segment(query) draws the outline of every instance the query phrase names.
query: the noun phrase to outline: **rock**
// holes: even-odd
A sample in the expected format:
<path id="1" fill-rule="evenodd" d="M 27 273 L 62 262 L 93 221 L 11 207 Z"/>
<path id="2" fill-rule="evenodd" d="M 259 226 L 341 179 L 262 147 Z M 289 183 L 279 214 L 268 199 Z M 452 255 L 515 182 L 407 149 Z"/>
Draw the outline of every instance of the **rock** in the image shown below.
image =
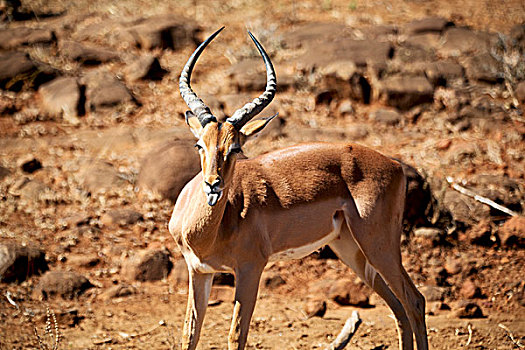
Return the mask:
<path id="1" fill-rule="evenodd" d="M 175 141 L 170 141 L 157 147 L 147 154 L 142 163 L 137 182 L 137 186 L 141 189 L 146 189 L 155 192 L 168 199 L 174 202 L 185 184 L 190 180 L 201 170 L 200 165 L 200 159 L 193 146 L 189 142 Z"/>
<path id="2" fill-rule="evenodd" d="M 469 57 L 465 61 L 466 75 L 470 81 L 479 81 L 491 83 L 501 83 L 504 79 L 504 75 L 503 68 L 502 64 L 498 61 L 489 53 L 482 53 L 477 55 Z"/>
<path id="3" fill-rule="evenodd" d="M 89 108 L 89 109 L 93 111 L 107 107 L 110 107 L 129 102 L 134 102 L 133 97 L 124 84 L 109 72 L 102 70 L 90 73 L 85 77 L 84 81 L 86 85 L 86 96 Z"/>
<path id="4" fill-rule="evenodd" d="M 38 170 L 42 169 L 42 163 L 37 159 L 32 156 L 28 156 L 30 157 L 20 159 L 19 161 L 21 170 L 26 173 L 31 174 L 37 171 Z"/>
<path id="5" fill-rule="evenodd" d="M 425 77 L 418 76 L 414 77 L 408 76 L 393 76 L 381 81 L 379 89 L 380 90 L 381 100 L 388 105 L 403 110 L 407 110 L 417 105 L 424 103 L 429 103 L 433 101 L 433 97 L 434 91 L 432 86 Z"/>
<path id="6" fill-rule="evenodd" d="M 49 187 L 37 180 L 31 180 L 24 177 L 16 182 L 10 189 L 10 193 L 13 195 L 18 196 L 27 201 L 34 202 L 39 201 L 42 197 L 42 196 L 46 191 L 50 191 Z"/>
<path id="7" fill-rule="evenodd" d="M 282 285 L 286 284 L 286 282 L 280 274 L 276 274 L 272 276 L 267 276 L 264 280 L 264 286 L 270 289 L 274 289 Z"/>
<path id="8" fill-rule="evenodd" d="M 87 278 L 77 273 L 66 271 L 48 271 L 41 277 L 35 290 L 36 294 L 46 301 L 49 297 L 59 296 L 65 299 L 73 299 L 78 297 L 88 289 L 94 287 Z"/>
<path id="9" fill-rule="evenodd" d="M 322 318 L 325 314 L 327 309 L 327 305 L 325 301 L 319 300 L 312 300 L 308 302 L 307 302 L 304 310 L 308 318 L 315 317 L 320 317 Z"/>
<path id="10" fill-rule="evenodd" d="M 481 289 L 475 284 L 473 280 L 469 279 L 464 281 L 459 291 L 459 295 L 463 298 L 468 299 L 478 298 L 482 297 Z"/>
<path id="11" fill-rule="evenodd" d="M 414 230 L 414 236 L 423 240 L 426 241 L 430 242 L 432 244 L 436 244 L 440 241 L 443 236 L 443 233 L 441 229 L 435 228 L 430 228 L 422 227 Z"/>
<path id="12" fill-rule="evenodd" d="M 99 264 L 101 260 L 100 259 L 96 254 L 78 254 L 76 255 L 67 255 L 67 264 L 72 266 L 84 268 L 90 268 L 95 266 Z"/>
<path id="13" fill-rule="evenodd" d="M 142 250 L 123 262 L 122 267 L 122 275 L 130 280 L 145 281 L 153 281 L 160 280 L 167 277 L 173 267 L 173 263 L 171 261 L 171 253 L 165 248 L 160 249 L 154 249 Z"/>
<path id="14" fill-rule="evenodd" d="M 348 126 L 345 130 L 345 135 L 351 140 L 361 140 L 366 138 L 369 134 L 369 133 L 367 125 L 363 124 L 353 124 Z"/>
<path id="15" fill-rule="evenodd" d="M 515 91 L 516 98 L 517 98 L 519 102 L 522 106 L 525 105 L 525 81 L 523 81 L 518 84 L 517 85 Z"/>
<path id="16" fill-rule="evenodd" d="M 60 77 L 45 84 L 41 85 L 38 91 L 40 98 L 40 108 L 43 114 L 55 117 L 64 117 L 64 119 L 69 120 L 75 117 L 81 116 L 85 114 L 85 97 L 83 93 L 84 87 L 80 87 L 76 78 L 70 77 Z"/>
<path id="17" fill-rule="evenodd" d="M 485 205 L 457 192 L 457 191 L 448 188 L 445 193 L 442 204 L 451 215 L 455 221 L 470 225 L 476 225 L 482 218 L 486 218 L 489 214 L 490 210 Z"/>
<path id="18" fill-rule="evenodd" d="M 108 288 L 102 293 L 98 296 L 101 300 L 108 300 L 116 298 L 119 298 L 132 295 L 137 293 L 137 289 L 134 287 L 130 285 L 126 284 L 120 284 L 118 285 L 112 286 Z"/>
<path id="19" fill-rule="evenodd" d="M 428 302 L 443 301 L 445 295 L 446 289 L 443 287 L 434 286 L 430 285 L 426 285 L 418 288 L 425 298 L 426 301 Z"/>
<path id="20" fill-rule="evenodd" d="M 484 246 L 491 246 L 496 242 L 492 238 L 492 228 L 489 221 L 486 219 L 480 222 L 466 231 L 466 236 L 468 241 L 472 244 Z"/>
<path id="21" fill-rule="evenodd" d="M 138 222 L 143 220 L 143 216 L 142 214 L 131 209 L 118 209 L 116 210 L 111 210 L 107 212 L 101 216 L 100 221 L 104 226 L 125 226 L 132 225 Z"/>
<path id="22" fill-rule="evenodd" d="M 422 19 L 416 20 L 409 23 L 405 26 L 405 31 L 411 34 L 426 33 L 430 32 L 435 33 L 441 33 L 445 28 L 453 25 L 453 23 L 444 18 L 440 17 L 428 17 Z"/>
<path id="23" fill-rule="evenodd" d="M 11 173 L 9 169 L 4 167 L 0 165 L 0 180 L 1 180 L 10 175 Z"/>
<path id="24" fill-rule="evenodd" d="M 197 41 L 197 34 L 201 31 L 195 23 L 183 17 L 173 14 L 163 14 L 139 19 L 134 21 L 132 26 L 127 29 L 133 36 L 136 41 L 136 46 L 143 49 L 150 50 L 156 48 L 179 50 L 185 47 L 189 44 L 195 44 Z"/>
<path id="25" fill-rule="evenodd" d="M 32 45 L 40 43 L 50 43 L 55 40 L 53 32 L 47 29 L 37 28 L 17 27 L 19 28 L 12 28 L 4 29 L 0 30 L 0 49 L 7 50 L 16 48 L 20 46 L 27 45 Z"/>
<path id="26" fill-rule="evenodd" d="M 36 72 L 37 68 L 36 64 L 31 60 L 28 54 L 20 52 L 8 52 L 4 53 L 0 53 L 0 88 L 7 89 L 5 90 L 20 91 L 24 83 L 24 78 Z"/>
<path id="27" fill-rule="evenodd" d="M 525 217 L 521 216 L 514 216 L 508 220 L 499 228 L 498 233 L 502 245 L 506 247 L 512 247 L 525 248 Z"/>
<path id="28" fill-rule="evenodd" d="M 457 258 L 448 258 L 445 262 L 444 267 L 448 274 L 451 275 L 455 275 L 461 272 L 463 268 L 462 267 L 462 263 L 461 259 Z"/>
<path id="29" fill-rule="evenodd" d="M 467 28 L 452 27 L 446 30 L 443 36 L 443 44 L 439 51 L 440 54 L 446 57 L 457 57 L 462 55 L 466 55 L 474 53 L 479 53 L 488 52 L 490 48 L 497 40 L 497 36 L 487 33 L 477 32 Z"/>
<path id="30" fill-rule="evenodd" d="M 482 310 L 480 306 L 473 302 L 464 301 L 460 301 L 457 306 L 453 308 L 451 316 L 459 318 L 481 318 L 485 317 Z"/>
<path id="31" fill-rule="evenodd" d="M 21 243 L 13 241 L 8 241 L 6 242 L 0 243 L 0 281 L 9 283 L 10 282 L 21 282 L 27 279 L 27 277 L 34 275 L 39 274 L 48 270 L 48 266 L 45 257 L 45 252 L 32 243 Z"/>
<path id="32" fill-rule="evenodd" d="M 340 279 L 335 282 L 330 288 L 329 293 L 329 298 L 341 305 L 351 305 L 361 307 L 369 307 L 369 300 L 367 295 L 362 292 L 360 287 L 355 284 L 351 281 L 346 279 Z"/>
<path id="33" fill-rule="evenodd" d="M 111 20 L 105 19 L 81 28 L 75 33 L 74 38 L 80 40 L 102 41 L 108 44 L 125 50 L 134 47 L 150 50 L 157 48 L 178 50 L 189 45 L 195 45 L 198 41 L 197 37 L 200 29 L 194 22 L 188 19 L 174 14 L 169 13 L 147 17 L 141 17 L 128 21 Z"/>
<path id="34" fill-rule="evenodd" d="M 147 80 L 161 80 L 168 71 L 162 68 L 158 59 L 158 58 L 152 55 L 145 55 L 140 57 L 130 64 L 124 69 L 124 73 L 128 81 Z"/>
<path id="35" fill-rule="evenodd" d="M 378 109 L 371 113 L 370 118 L 370 120 L 383 124 L 390 126 L 394 126 L 400 123 L 402 119 L 402 117 L 397 111 L 393 110 L 382 109 Z"/>
<path id="36" fill-rule="evenodd" d="M 77 176 L 79 183 L 87 190 L 92 193 L 95 193 L 117 188 L 123 186 L 125 182 L 118 172 L 114 168 L 110 163 L 97 160 L 87 160 L 82 162 L 80 171 Z"/>
<path id="37" fill-rule="evenodd" d="M 62 41 L 60 44 L 60 52 L 63 56 L 72 60 L 78 61 L 86 65 L 96 65 L 107 62 L 114 61 L 118 61 L 120 58 L 118 54 L 115 50 L 111 50 L 91 44 L 83 44 L 72 41 Z"/>
<path id="38" fill-rule="evenodd" d="M 340 105 L 338 109 L 339 114 L 344 117 L 352 115 L 354 112 L 354 110 L 351 101 L 347 100 L 344 100 Z"/>
<path id="39" fill-rule="evenodd" d="M 453 82 L 462 79 L 464 75 L 464 71 L 463 67 L 459 64 L 451 61 L 439 61 L 435 62 L 427 63 L 425 69 L 425 74 L 427 78 L 433 86 L 448 86 Z"/>

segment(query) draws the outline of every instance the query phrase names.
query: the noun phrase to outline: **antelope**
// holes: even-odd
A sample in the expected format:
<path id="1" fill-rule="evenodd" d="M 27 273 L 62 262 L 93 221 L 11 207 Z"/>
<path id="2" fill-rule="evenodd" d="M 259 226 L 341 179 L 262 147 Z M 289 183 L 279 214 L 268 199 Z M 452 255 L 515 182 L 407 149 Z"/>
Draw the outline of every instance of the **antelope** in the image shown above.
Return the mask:
<path id="1" fill-rule="evenodd" d="M 413 336 L 419 350 L 428 349 L 425 319 L 425 299 L 419 292 L 402 265 L 400 243 L 406 187 L 406 178 L 399 163 L 368 148 L 355 144 L 305 143 L 248 159 L 238 159 L 245 142 L 263 129 L 274 117 L 254 119 L 272 100 L 276 92 L 276 76 L 270 58 L 252 33 L 248 32 L 266 66 L 267 82 L 265 92 L 221 123 L 190 87 L 191 73 L 198 58 L 210 42 L 219 34 L 223 27 L 206 39 L 193 53 L 182 70 L 179 85 L 181 95 L 190 110 L 184 115 L 188 126 L 198 140 L 195 146 L 200 154 L 202 171 L 186 184 L 176 202 L 169 224 L 169 230 L 181 250 L 189 270 L 189 293 L 181 343 L 183 349 L 196 349 L 208 302 L 214 273 L 233 272 L 236 281 L 233 314 L 228 340 L 228 349 L 243 349 L 246 345 L 249 326 L 256 301 L 261 274 L 268 261 L 303 257 L 327 244 L 344 263 L 352 268 L 361 279 L 384 299 L 395 315 L 400 349 L 413 349 Z"/>

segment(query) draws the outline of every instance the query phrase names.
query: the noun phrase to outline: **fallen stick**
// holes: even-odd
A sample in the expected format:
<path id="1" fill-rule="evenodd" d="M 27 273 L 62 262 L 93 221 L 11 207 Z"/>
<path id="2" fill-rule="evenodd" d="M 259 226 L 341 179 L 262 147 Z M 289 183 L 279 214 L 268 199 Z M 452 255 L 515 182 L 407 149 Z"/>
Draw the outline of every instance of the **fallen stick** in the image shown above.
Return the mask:
<path id="1" fill-rule="evenodd" d="M 469 335 L 466 345 L 465 343 L 465 347 L 469 346 L 472 340 L 472 335 L 473 333 L 472 328 L 470 322 L 468 325 L 468 331 Z"/>
<path id="2" fill-rule="evenodd" d="M 348 344 L 352 337 L 356 332 L 358 328 L 361 323 L 361 320 L 357 312 L 358 311 L 354 311 L 351 316 L 347 320 L 343 328 L 339 334 L 326 350 L 341 350 Z"/>
<path id="3" fill-rule="evenodd" d="M 505 207 L 500 205 L 493 201 L 485 197 L 479 195 L 470 190 L 465 188 L 454 182 L 453 177 L 446 177 L 447 181 L 451 186 L 455 190 L 476 200 L 482 203 L 490 206 L 507 214 L 511 216 L 518 216 L 519 214 Z"/>
<path id="4" fill-rule="evenodd" d="M 509 328 L 504 325 L 500 323 L 498 326 L 503 329 L 507 332 L 507 335 L 511 340 L 514 344 L 520 348 L 525 348 L 525 346 L 524 345 L 520 343 L 520 341 L 515 339 L 512 333 Z"/>

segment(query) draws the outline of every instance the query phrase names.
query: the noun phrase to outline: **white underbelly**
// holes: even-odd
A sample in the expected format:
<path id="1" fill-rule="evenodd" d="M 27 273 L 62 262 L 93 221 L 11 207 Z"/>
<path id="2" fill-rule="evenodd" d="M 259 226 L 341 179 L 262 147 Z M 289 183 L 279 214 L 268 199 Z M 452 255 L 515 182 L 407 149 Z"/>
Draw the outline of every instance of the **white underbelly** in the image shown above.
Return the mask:
<path id="1" fill-rule="evenodd" d="M 341 217 L 335 216 L 332 221 L 333 223 L 333 230 L 321 238 L 315 241 L 304 245 L 273 253 L 268 260 L 270 261 L 287 260 L 303 258 L 327 244 L 339 236 L 343 220 Z"/>

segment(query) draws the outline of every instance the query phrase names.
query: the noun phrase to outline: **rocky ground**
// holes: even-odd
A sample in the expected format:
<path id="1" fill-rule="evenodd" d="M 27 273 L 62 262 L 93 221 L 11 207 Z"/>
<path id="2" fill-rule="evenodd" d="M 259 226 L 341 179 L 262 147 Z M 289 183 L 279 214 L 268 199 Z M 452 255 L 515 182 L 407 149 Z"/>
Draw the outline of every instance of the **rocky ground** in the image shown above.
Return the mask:
<path id="1" fill-rule="evenodd" d="M 364 144 L 403 162 L 410 180 L 405 215 L 406 229 L 402 251 L 405 267 L 426 298 L 429 341 L 433 349 L 520 349 L 525 345 L 525 219 L 523 215 L 525 203 L 525 5 L 520 1 L 464 1 L 457 5 L 445 0 L 339 1 L 281 1 L 270 4 L 254 1 L 99 1 L 83 2 L 2 0 L 0 6 L 0 349 L 51 348 L 59 331 L 59 348 L 84 349 L 177 348 L 185 309 L 187 274 L 185 264 L 166 228 L 179 189 L 200 169 L 193 139 L 183 120 L 185 106 L 178 94 L 177 83 L 181 67 L 199 42 L 222 25 L 228 26 L 202 56 L 192 78 L 193 87 L 219 118 L 225 117 L 260 93 L 265 85 L 264 65 L 245 32 L 250 29 L 267 49 L 277 70 L 278 95 L 262 116 L 279 112 L 279 116 L 256 141 L 246 145 L 247 157 L 304 141 L 349 141 Z M 249 337 L 249 349 L 322 349 L 331 342 L 353 310 L 358 310 L 363 322 L 349 346 L 362 349 L 397 348 L 395 325 L 385 304 L 326 248 L 299 261 L 271 263 L 264 274 Z M 234 281 L 232 275 L 217 275 L 199 349 L 224 349 L 231 316 Z M 481 197 L 500 205 L 502 209 L 480 202 Z M 463 189 L 479 196 L 472 199 Z"/>

